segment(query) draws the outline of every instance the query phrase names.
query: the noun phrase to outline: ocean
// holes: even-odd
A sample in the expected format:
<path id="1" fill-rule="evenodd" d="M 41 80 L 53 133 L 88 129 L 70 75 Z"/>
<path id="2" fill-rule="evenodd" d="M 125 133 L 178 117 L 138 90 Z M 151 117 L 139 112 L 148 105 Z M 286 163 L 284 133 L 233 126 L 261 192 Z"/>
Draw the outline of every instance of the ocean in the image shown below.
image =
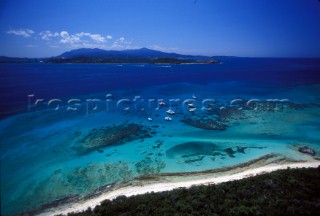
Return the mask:
<path id="1" fill-rule="evenodd" d="M 0 64 L 0 92 L 1 188 L 1 211 L 3 215 L 11 215 L 43 208 L 50 203 L 74 197 L 84 197 L 95 193 L 104 187 L 152 175 L 197 172 L 237 165 L 270 155 L 276 160 L 299 161 L 318 157 L 320 150 L 320 59 L 245 58 L 221 57 L 221 64 L 181 64 L 177 65 L 155 64 L 48 64 L 44 63 L 16 64 Z M 297 151 L 299 146 L 307 146 L 312 148 L 318 153 L 314 157 Z"/>

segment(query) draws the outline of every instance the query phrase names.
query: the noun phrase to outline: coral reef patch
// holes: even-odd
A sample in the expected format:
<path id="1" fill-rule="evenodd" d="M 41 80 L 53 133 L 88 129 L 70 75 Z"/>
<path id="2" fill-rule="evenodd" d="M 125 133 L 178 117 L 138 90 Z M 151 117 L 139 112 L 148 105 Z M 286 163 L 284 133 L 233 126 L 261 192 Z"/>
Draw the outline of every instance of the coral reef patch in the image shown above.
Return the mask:
<path id="1" fill-rule="evenodd" d="M 120 162 L 115 162 L 113 163 L 93 163 L 84 167 L 75 167 L 70 170 L 61 168 L 54 171 L 51 174 L 48 178 L 42 179 L 31 183 L 21 190 L 19 194 L 16 194 L 16 201 L 13 202 L 17 205 L 22 205 L 25 210 L 30 210 L 40 206 L 43 208 L 60 203 L 64 201 L 75 199 L 87 195 L 103 186 L 112 184 L 116 182 L 126 181 L 134 177 L 134 174 L 130 168 L 128 163 Z M 34 205 L 30 205 L 30 200 L 35 200 Z M 20 214 L 23 215 L 34 215 L 32 214 Z M 43 200 L 47 200 L 47 202 L 43 202 Z"/>
<path id="2" fill-rule="evenodd" d="M 146 158 L 136 163 L 135 165 L 137 173 L 141 176 L 144 176 L 152 174 L 156 174 L 160 172 L 163 168 L 165 168 L 165 162 L 157 158 L 146 157 Z"/>
<path id="3" fill-rule="evenodd" d="M 189 117 L 182 120 L 184 123 L 192 126 L 195 127 L 208 130 L 226 130 L 226 129 L 228 125 L 226 124 L 215 120 L 202 118 L 193 118 Z"/>
<path id="4" fill-rule="evenodd" d="M 222 131 L 227 129 L 227 127 L 233 124 L 237 124 L 239 120 L 239 119 L 243 118 L 243 114 L 242 110 L 232 107 L 224 107 L 220 109 L 215 108 L 211 108 L 207 110 L 207 113 L 197 114 L 185 115 L 183 119 L 181 121 L 188 125 L 198 128 L 199 128 L 207 130 L 218 130 Z"/>
<path id="5" fill-rule="evenodd" d="M 316 152 L 311 148 L 307 146 L 303 146 L 298 148 L 299 152 L 311 155 L 311 156 L 315 156 L 316 154 Z"/>
<path id="6" fill-rule="evenodd" d="M 180 163 L 188 163 L 201 162 L 204 158 L 208 156 L 212 160 L 214 161 L 216 157 L 222 159 L 226 159 L 226 157 L 235 158 L 237 154 L 242 153 L 240 154 L 245 154 L 245 150 L 250 148 L 255 149 L 262 149 L 266 147 L 253 146 L 253 147 L 242 146 L 238 146 L 226 148 L 220 148 L 218 144 L 209 142 L 197 141 L 199 142 L 193 141 L 195 142 L 187 142 L 180 144 L 175 145 L 166 151 L 166 156 L 171 159 L 176 159 Z"/>
<path id="7" fill-rule="evenodd" d="M 152 137 L 148 129 L 143 126 L 144 125 L 130 123 L 123 124 L 92 129 L 89 133 L 76 142 L 76 145 L 73 147 L 80 153 L 87 153 L 100 148 L 117 145 L 123 144 L 134 140 L 148 138 Z"/>

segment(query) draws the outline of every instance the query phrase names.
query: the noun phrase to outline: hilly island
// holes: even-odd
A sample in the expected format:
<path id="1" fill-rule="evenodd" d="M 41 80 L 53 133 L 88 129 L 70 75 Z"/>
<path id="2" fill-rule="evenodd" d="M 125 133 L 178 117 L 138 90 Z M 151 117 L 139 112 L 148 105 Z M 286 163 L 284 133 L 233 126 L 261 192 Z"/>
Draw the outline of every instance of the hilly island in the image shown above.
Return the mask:
<path id="1" fill-rule="evenodd" d="M 174 53 L 168 53 L 150 49 L 146 48 L 126 50 L 106 50 L 95 48 L 94 49 L 88 48 L 82 48 L 80 49 L 72 50 L 64 53 L 58 56 L 46 58 L 19 58 L 0 56 L 0 63 L 35 63 L 39 62 L 52 63 L 133 63 L 156 64 L 205 64 L 220 63 L 219 61 L 207 56 L 203 56 L 185 55 Z"/>

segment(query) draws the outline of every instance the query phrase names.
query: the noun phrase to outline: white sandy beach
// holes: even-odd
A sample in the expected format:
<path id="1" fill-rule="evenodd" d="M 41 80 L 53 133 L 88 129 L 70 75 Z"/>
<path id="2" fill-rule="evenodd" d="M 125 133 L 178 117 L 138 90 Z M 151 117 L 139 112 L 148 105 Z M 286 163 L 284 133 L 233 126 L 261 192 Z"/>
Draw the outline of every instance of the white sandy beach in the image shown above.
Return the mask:
<path id="1" fill-rule="evenodd" d="M 135 186 L 127 186 L 111 191 L 103 193 L 93 198 L 72 203 L 68 203 L 45 211 L 38 215 L 46 216 L 49 215 L 66 214 L 70 212 L 77 212 L 85 210 L 90 207 L 93 208 L 98 205 L 104 200 L 108 199 L 112 200 L 121 195 L 130 196 L 151 192 L 155 192 L 168 191 L 173 189 L 182 187 L 186 188 L 190 187 L 194 185 L 201 185 L 216 184 L 229 181 L 237 180 L 282 169 L 293 168 L 307 168 L 316 167 L 320 166 L 320 161 L 312 160 L 313 161 L 295 163 L 279 164 L 270 164 L 255 168 L 248 168 L 232 174 L 228 173 L 224 173 L 223 175 L 214 177 L 212 176 L 204 175 L 202 179 L 187 180 L 183 181 L 183 180 L 178 181 L 155 183 L 143 185 Z"/>

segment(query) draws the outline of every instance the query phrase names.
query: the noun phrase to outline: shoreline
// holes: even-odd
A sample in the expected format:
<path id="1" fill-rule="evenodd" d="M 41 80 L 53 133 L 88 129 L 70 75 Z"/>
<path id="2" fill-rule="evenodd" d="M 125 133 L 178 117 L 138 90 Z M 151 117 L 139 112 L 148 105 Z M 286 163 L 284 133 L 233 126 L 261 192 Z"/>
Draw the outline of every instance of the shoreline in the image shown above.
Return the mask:
<path id="1" fill-rule="evenodd" d="M 46 216 L 50 215 L 67 214 L 73 212 L 80 212 L 85 210 L 90 207 L 93 208 L 101 203 L 102 201 L 107 199 L 112 200 L 120 196 L 131 196 L 143 194 L 150 192 L 159 192 L 168 191 L 179 188 L 190 188 L 191 186 L 204 185 L 217 184 L 225 182 L 237 180 L 263 174 L 272 172 L 278 170 L 290 168 L 315 168 L 320 166 L 320 161 L 314 159 L 308 161 L 298 162 L 282 163 L 279 164 L 275 161 L 265 164 L 259 164 L 260 166 L 255 167 L 256 163 L 254 163 L 246 167 L 234 168 L 228 171 L 217 172 L 195 176 L 189 175 L 189 179 L 185 177 L 183 178 L 188 180 L 182 180 L 177 177 L 170 176 L 170 177 L 154 180 L 133 181 L 115 188 L 111 191 L 107 191 L 73 202 L 66 203 L 52 208 L 45 209 L 37 215 Z"/>

